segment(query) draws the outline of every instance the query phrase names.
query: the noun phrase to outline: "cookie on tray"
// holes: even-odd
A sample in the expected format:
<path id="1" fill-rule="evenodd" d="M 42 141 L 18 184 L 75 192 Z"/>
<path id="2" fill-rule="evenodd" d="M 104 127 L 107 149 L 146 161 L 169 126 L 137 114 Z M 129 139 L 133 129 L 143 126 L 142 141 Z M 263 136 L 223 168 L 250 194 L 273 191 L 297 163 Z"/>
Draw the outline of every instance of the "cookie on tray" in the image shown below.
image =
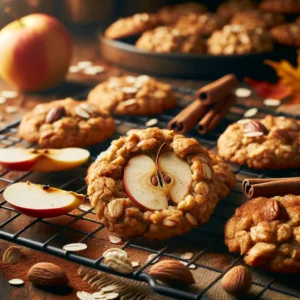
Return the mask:
<path id="1" fill-rule="evenodd" d="M 160 9 L 157 14 L 162 24 L 166 25 L 170 25 L 175 23 L 178 19 L 178 18 L 191 12 L 193 13 L 202 14 L 208 12 L 207 8 L 203 5 L 199 3 L 193 2 L 185 2 L 187 3 L 183 3 L 175 5 L 167 6 Z"/>
<path id="2" fill-rule="evenodd" d="M 270 198 L 260 197 L 250 200 L 246 203 L 237 209 L 234 215 L 227 223 L 225 227 L 225 242 L 228 247 L 230 252 L 236 252 L 243 256 L 245 263 L 251 266 L 264 269 L 275 272 L 292 273 L 300 273 L 300 229 L 299 225 L 300 205 L 300 196 L 290 195 L 285 196 L 278 196 Z"/>
<path id="3" fill-rule="evenodd" d="M 261 10 L 275 12 L 286 14 L 299 14 L 300 12 L 300 0 L 264 0 L 260 3 L 259 7 Z"/>
<path id="4" fill-rule="evenodd" d="M 168 109 L 173 108 L 176 104 L 176 97 L 174 94 L 170 85 L 158 81 L 153 78 L 146 75 L 142 75 L 137 77 L 132 76 L 112 77 L 98 85 L 88 94 L 88 102 L 98 106 L 100 110 L 107 110 L 116 115 L 145 115 L 159 114 Z"/>
<path id="5" fill-rule="evenodd" d="M 114 133 L 115 127 L 114 121 L 108 112 L 101 111 L 95 106 L 91 104 L 87 104 L 86 101 L 82 102 L 68 98 L 64 100 L 59 100 L 44 104 L 40 104 L 24 116 L 21 122 L 18 130 L 20 138 L 30 142 L 39 144 L 42 148 L 86 147 L 103 141 L 109 137 Z"/>
<path id="6" fill-rule="evenodd" d="M 300 168 L 300 121 L 284 117 L 276 117 L 269 115 L 262 119 L 247 119 L 241 120 L 236 123 L 230 125 L 220 137 L 218 141 L 218 145 L 219 155 L 226 160 L 238 164 L 247 164 L 249 168 L 266 169 L 275 169 Z"/>
<path id="7" fill-rule="evenodd" d="M 206 53 L 206 47 L 205 40 L 199 36 L 189 32 L 185 30 L 180 30 L 173 27 L 162 26 L 156 28 L 152 30 L 147 31 L 138 39 L 136 43 L 136 47 L 149 51 L 156 52 L 168 53 L 172 52 L 191 53 Z"/>
<path id="8" fill-rule="evenodd" d="M 299 48 L 300 46 L 300 22 L 296 23 L 297 22 L 294 23 L 284 24 L 273 27 L 270 32 L 273 39 L 275 41 L 282 44 Z"/>
<path id="9" fill-rule="evenodd" d="M 230 1 L 226 1 L 218 6 L 217 11 L 217 13 L 218 15 L 226 20 L 228 20 L 232 17 L 238 12 L 254 9 L 256 6 L 256 4 L 250 0 L 228 0 Z"/>
<path id="10" fill-rule="evenodd" d="M 232 55 L 236 54 L 240 55 L 245 54 L 258 53 L 269 52 L 273 50 L 273 43 L 269 34 L 260 28 L 247 28 L 241 25 L 226 25 L 222 30 L 216 31 L 211 36 L 207 41 L 208 53 L 215 55 Z"/>
<path id="11" fill-rule="evenodd" d="M 275 26 L 285 22 L 285 18 L 284 15 L 277 13 L 269 12 L 265 12 L 257 10 L 253 10 L 249 11 L 245 11 L 236 13 L 231 19 L 229 23 L 237 25 L 242 25 L 248 28 L 255 28 L 259 27 L 265 29 L 269 29 Z"/>
<path id="12" fill-rule="evenodd" d="M 210 36 L 213 32 L 217 30 L 222 28 L 225 24 L 224 19 L 220 18 L 217 14 L 207 13 L 203 14 L 189 13 L 189 14 L 181 16 L 175 24 L 174 26 L 180 30 L 189 32 L 192 34 L 200 35 L 206 37 Z"/>
<path id="13" fill-rule="evenodd" d="M 143 236 L 149 240 L 160 239 L 165 239 L 182 234 L 208 221 L 217 203 L 227 195 L 235 184 L 235 177 L 229 166 L 217 156 L 208 152 L 194 139 L 175 134 L 173 131 L 153 128 L 142 130 L 136 130 L 129 132 L 127 136 L 122 137 L 112 142 L 111 146 L 104 152 L 100 154 L 89 173 L 88 195 L 91 203 L 100 219 L 111 231 L 128 238 Z"/>
<path id="14" fill-rule="evenodd" d="M 105 36 L 112 39 L 116 39 L 123 38 L 140 34 L 147 30 L 151 29 L 159 25 L 159 20 L 155 14 L 143 13 L 139 13 L 125 18 L 122 18 L 116 21 L 107 28 L 105 32 Z"/>

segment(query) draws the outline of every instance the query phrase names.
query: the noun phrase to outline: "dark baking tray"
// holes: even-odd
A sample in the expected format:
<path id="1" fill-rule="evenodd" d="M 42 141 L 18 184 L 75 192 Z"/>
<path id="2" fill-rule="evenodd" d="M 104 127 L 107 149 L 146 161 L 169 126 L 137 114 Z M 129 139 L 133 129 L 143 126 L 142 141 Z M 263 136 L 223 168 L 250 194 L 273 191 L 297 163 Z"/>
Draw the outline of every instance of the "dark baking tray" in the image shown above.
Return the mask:
<path id="1" fill-rule="evenodd" d="M 230 253 L 224 243 L 223 229 L 226 222 L 232 215 L 237 207 L 246 202 L 241 190 L 241 183 L 244 177 L 277 177 L 300 176 L 300 170 L 265 171 L 250 169 L 245 166 L 230 165 L 237 178 L 237 184 L 228 197 L 220 201 L 209 221 L 204 225 L 191 231 L 187 234 L 164 241 L 158 241 L 148 242 L 138 237 L 121 245 L 129 254 L 133 261 L 137 255 L 141 265 L 133 274 L 129 275 L 118 274 L 103 263 L 102 252 L 108 247 L 121 247 L 109 243 L 106 228 L 96 219 L 93 210 L 83 211 L 77 209 L 59 218 L 45 219 L 39 219 L 28 217 L 17 212 L 3 199 L 2 193 L 8 185 L 21 181 L 30 181 L 80 193 L 86 193 L 85 178 L 88 163 L 83 166 L 68 171 L 48 173 L 0 171 L 0 238 L 18 244 L 22 245 L 118 276 L 122 276 L 147 283 L 156 293 L 179 299 L 231 299 L 221 287 L 220 282 L 225 273 L 233 266 L 243 264 L 240 256 Z M 194 264 L 197 269 L 190 269 L 197 280 L 198 289 L 185 289 L 161 285 L 148 273 L 151 262 L 145 263 L 148 254 L 154 254 L 162 259 L 167 258 L 176 259 L 189 264 Z M 253 299 L 287 299 L 300 297 L 299 276 L 276 274 L 250 268 L 253 278 L 253 285 L 249 296 Z M 242 118 L 244 113 L 249 107 L 242 104 L 236 104 L 230 111 L 216 129 L 203 136 L 199 136 L 195 130 L 190 131 L 187 136 L 196 138 L 206 149 L 216 153 L 216 142 L 219 136 L 229 124 Z M 141 117 L 116 117 L 117 131 L 109 140 L 89 148 L 92 156 L 89 164 L 93 161 L 99 153 L 107 149 L 111 141 L 126 133 L 131 128 L 145 128 L 145 123 L 153 117 Z M 186 105 L 188 99 L 194 99 L 194 91 L 189 89 L 173 88 L 179 98 L 178 106 L 174 109 L 163 113 L 156 117 L 160 128 L 165 128 L 170 119 Z M 35 146 L 17 137 L 18 122 L 0 130 L 0 148 L 16 146 L 25 148 Z M 61 246 L 74 242 L 80 242 L 87 243 L 89 247 L 95 247 L 99 252 L 97 257 L 82 253 L 69 253 L 63 250 Z M 256 117 L 262 117 L 267 113 L 279 115 L 284 115 L 260 108 Z M 194 252 L 193 260 L 182 259 L 179 255 L 186 252 Z M 86 93 L 76 96 L 77 100 L 86 99 Z"/>
<path id="2" fill-rule="evenodd" d="M 275 80 L 276 78 L 274 70 L 263 63 L 265 59 L 269 59 L 277 61 L 281 59 L 286 59 L 292 63 L 296 63 L 296 49 L 291 47 L 284 46 L 276 44 L 273 52 L 244 55 L 215 56 L 207 54 L 193 54 L 171 53 L 158 53 L 145 51 L 134 46 L 137 37 L 133 37 L 124 39 L 116 40 L 108 39 L 99 32 L 98 36 L 100 52 L 101 56 L 107 60 L 120 66 L 147 74 L 162 76 L 188 78 L 195 78 L 209 80 L 216 79 L 229 73 L 233 73 L 241 79 L 247 76 L 259 80 Z"/>

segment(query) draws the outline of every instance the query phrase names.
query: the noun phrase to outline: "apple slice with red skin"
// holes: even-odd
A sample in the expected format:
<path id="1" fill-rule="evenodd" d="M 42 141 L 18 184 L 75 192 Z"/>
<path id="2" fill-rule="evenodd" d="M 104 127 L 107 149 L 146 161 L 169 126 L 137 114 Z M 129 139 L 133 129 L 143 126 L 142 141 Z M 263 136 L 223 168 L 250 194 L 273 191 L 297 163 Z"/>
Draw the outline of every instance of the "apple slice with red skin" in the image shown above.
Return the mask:
<path id="1" fill-rule="evenodd" d="M 131 200 L 138 206 L 144 210 L 149 210 L 153 211 L 157 210 L 161 210 L 168 207 L 168 201 L 169 199 L 176 204 L 183 200 L 189 191 L 192 179 L 191 169 L 187 162 L 179 158 L 171 151 L 160 154 L 162 148 L 159 149 L 156 164 L 149 156 L 141 154 L 134 157 L 129 160 L 124 170 L 123 179 L 123 184 L 126 192 Z"/>
<path id="2" fill-rule="evenodd" d="M 50 172 L 55 171 L 60 171 L 77 167 L 81 165 L 86 162 L 89 158 L 90 154 L 87 150 L 80 148 L 47 149 L 34 149 L 12 148 L 5 148 L 0 150 L 0 165 L 9 170 L 24 171 Z"/>
<path id="3" fill-rule="evenodd" d="M 47 218 L 56 217 L 67 213 L 75 209 L 85 201 L 86 196 L 72 192 L 68 192 L 63 190 L 29 182 L 20 182 L 11 185 L 6 188 L 3 194 L 4 199 L 19 212 L 32 217 L 41 218 Z"/>
<path id="4" fill-rule="evenodd" d="M 38 152 L 34 152 L 33 149 L 13 148 L 2 148 L 4 149 L 0 149 L 0 165 L 9 170 L 26 171 L 30 170 L 35 164 L 40 156 L 42 154 Z"/>

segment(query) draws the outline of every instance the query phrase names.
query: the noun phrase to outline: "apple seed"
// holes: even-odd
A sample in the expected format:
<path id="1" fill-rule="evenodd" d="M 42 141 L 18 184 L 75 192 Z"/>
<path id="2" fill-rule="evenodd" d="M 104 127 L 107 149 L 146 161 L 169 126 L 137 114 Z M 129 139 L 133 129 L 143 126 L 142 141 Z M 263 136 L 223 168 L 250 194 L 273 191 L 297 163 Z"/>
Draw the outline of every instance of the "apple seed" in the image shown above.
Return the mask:
<path id="1" fill-rule="evenodd" d="M 154 186 L 158 186 L 158 179 L 157 175 L 154 175 L 151 179 L 151 181 Z"/>
<path id="2" fill-rule="evenodd" d="M 163 178 L 164 182 L 168 184 L 171 183 L 172 180 L 170 176 L 166 175 L 163 175 Z"/>

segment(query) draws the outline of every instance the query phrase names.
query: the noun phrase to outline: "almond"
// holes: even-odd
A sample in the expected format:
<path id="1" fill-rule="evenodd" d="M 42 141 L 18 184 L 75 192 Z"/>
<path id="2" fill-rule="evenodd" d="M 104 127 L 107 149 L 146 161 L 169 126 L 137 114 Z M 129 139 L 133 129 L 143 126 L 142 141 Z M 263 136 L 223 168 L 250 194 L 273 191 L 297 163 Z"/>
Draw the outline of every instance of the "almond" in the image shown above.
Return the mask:
<path id="1" fill-rule="evenodd" d="M 54 264 L 50 263 L 43 262 L 35 264 L 31 267 L 27 274 L 27 279 L 36 285 L 47 286 L 58 286 L 67 285 L 69 281 L 67 276 L 64 270 L 58 266 Z"/>
<path id="2" fill-rule="evenodd" d="M 191 272 L 188 268 L 179 261 L 173 260 L 164 260 L 162 261 L 157 263 L 151 268 L 149 273 L 154 277 L 159 280 L 166 284 L 171 285 L 190 285 L 195 283 L 195 281 Z"/>
<path id="3" fill-rule="evenodd" d="M 11 246 L 5 251 L 2 258 L 4 263 L 12 264 L 16 264 L 17 263 L 21 260 L 22 256 L 22 252 L 20 248 L 21 247 L 15 246 Z"/>
<path id="4" fill-rule="evenodd" d="M 268 130 L 263 124 L 258 121 L 252 120 L 252 121 L 246 124 L 244 128 L 244 132 L 261 132 L 266 135 L 267 135 L 269 131 Z"/>
<path id="5" fill-rule="evenodd" d="M 46 123 L 50 124 L 55 122 L 64 117 L 66 114 L 65 108 L 62 106 L 55 106 L 57 107 L 53 107 L 48 113 L 46 117 L 45 122 Z"/>
<path id="6" fill-rule="evenodd" d="M 252 282 L 252 276 L 250 272 L 246 267 L 242 266 L 238 266 L 233 268 L 226 273 L 222 279 L 221 284 L 223 289 L 230 294 L 236 296 L 244 295 L 245 294 L 250 290 Z"/>

